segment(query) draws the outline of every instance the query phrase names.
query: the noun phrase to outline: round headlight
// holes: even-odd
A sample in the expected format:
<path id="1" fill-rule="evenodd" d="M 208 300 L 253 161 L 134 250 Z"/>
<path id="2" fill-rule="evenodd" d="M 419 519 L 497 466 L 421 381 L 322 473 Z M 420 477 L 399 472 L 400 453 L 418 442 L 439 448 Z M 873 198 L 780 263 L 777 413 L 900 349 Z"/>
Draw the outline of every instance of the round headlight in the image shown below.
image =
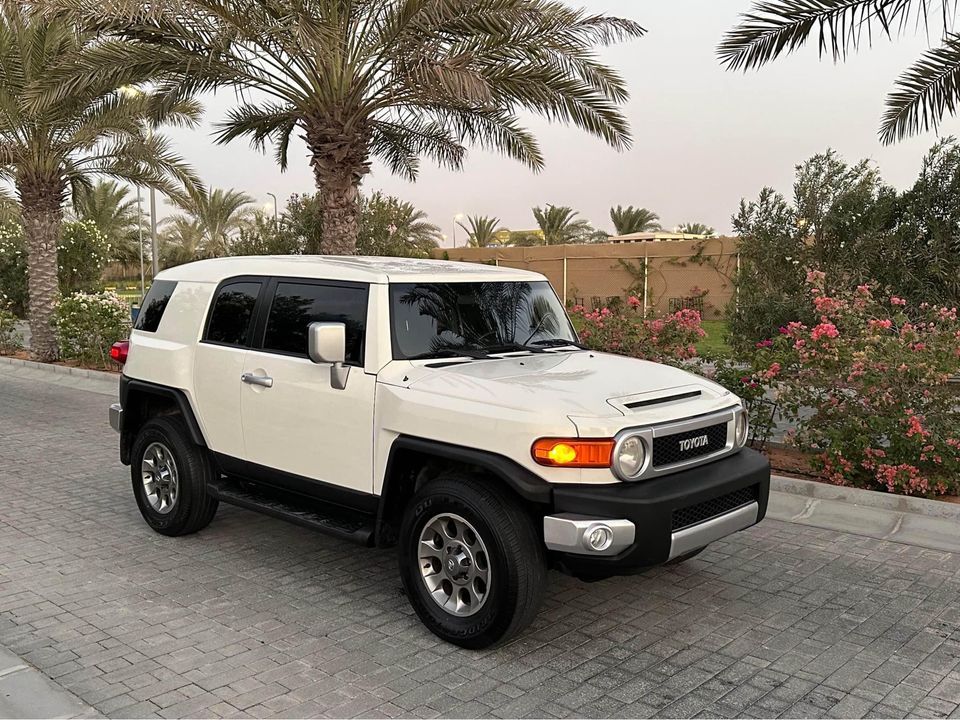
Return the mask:
<path id="1" fill-rule="evenodd" d="M 746 410 L 736 413 L 735 438 L 736 446 L 740 447 L 744 446 L 746 442 L 749 428 L 748 415 Z"/>
<path id="2" fill-rule="evenodd" d="M 629 436 L 620 442 L 617 447 L 614 460 L 618 473 L 625 478 L 632 478 L 639 474 L 643 467 L 647 455 L 643 441 L 637 436 Z"/>

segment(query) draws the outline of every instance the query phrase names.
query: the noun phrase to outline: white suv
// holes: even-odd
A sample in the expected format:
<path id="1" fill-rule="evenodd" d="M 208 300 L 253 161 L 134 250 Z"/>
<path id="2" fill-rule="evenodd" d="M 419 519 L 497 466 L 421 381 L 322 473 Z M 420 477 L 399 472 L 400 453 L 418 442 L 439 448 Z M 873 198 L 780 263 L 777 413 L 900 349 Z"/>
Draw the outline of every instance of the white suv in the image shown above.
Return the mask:
<path id="1" fill-rule="evenodd" d="M 711 542 L 760 522 L 766 510 L 770 472 L 766 459 L 744 446 L 748 432 L 742 401 L 720 386 L 679 369 L 583 349 L 554 291 L 540 274 L 475 264 L 384 258 L 336 257 L 255 257 L 206 260 L 160 272 L 145 299 L 131 338 L 113 351 L 124 365 L 119 402 L 110 408 L 110 423 L 120 434 L 120 460 L 130 465 L 134 494 L 143 517 L 156 532 L 177 536 L 200 530 L 211 521 L 221 500 L 369 546 L 398 546 L 400 575 L 409 600 L 424 624 L 443 639 L 467 647 L 484 647 L 520 631 L 536 615 L 550 566 L 591 580 L 691 557 Z"/>

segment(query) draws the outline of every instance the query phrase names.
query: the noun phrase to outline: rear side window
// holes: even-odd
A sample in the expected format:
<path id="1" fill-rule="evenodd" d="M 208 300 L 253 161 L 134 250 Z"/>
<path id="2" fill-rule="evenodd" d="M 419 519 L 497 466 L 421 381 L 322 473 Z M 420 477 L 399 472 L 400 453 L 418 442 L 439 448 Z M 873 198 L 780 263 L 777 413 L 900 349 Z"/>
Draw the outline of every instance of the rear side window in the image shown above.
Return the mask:
<path id="1" fill-rule="evenodd" d="M 262 283 L 249 281 L 240 281 L 224 285 L 219 289 L 212 308 L 205 339 L 210 342 L 227 345 L 246 346 L 249 342 L 254 310 Z"/>
<path id="2" fill-rule="evenodd" d="M 136 330 L 153 333 L 157 331 L 166 308 L 177 284 L 176 281 L 158 280 L 153 282 L 142 303 L 135 326 Z"/>
<path id="3" fill-rule="evenodd" d="M 366 288 L 318 285 L 280 282 L 277 287 L 267 322 L 264 341 L 264 350 L 307 357 L 308 348 L 307 329 L 312 322 L 343 322 L 346 326 L 346 363 L 356 365 L 362 365 L 368 293 Z"/>

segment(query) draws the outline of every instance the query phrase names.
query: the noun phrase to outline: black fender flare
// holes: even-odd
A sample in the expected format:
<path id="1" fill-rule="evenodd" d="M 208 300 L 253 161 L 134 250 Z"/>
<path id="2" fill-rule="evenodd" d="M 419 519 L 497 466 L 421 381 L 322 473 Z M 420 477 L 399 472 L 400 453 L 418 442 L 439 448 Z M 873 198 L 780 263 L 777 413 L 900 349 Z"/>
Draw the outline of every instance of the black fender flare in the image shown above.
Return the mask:
<path id="1" fill-rule="evenodd" d="M 181 389 L 121 376 L 119 395 L 120 403 L 123 410 L 123 418 L 121 434 L 121 462 L 129 465 L 129 457 L 135 433 L 144 420 L 139 413 L 139 397 L 150 396 L 168 398 L 173 401 L 184 420 L 193 443 L 201 447 L 208 447 L 198 421 L 186 393 Z"/>
<path id="2" fill-rule="evenodd" d="M 392 443 L 386 465 L 377 513 L 377 545 L 390 544 L 384 533 L 391 524 L 390 520 L 402 513 L 403 496 L 412 490 L 404 486 L 405 473 L 404 458 L 412 455 L 421 458 L 425 456 L 472 467 L 492 475 L 500 480 L 526 502 L 537 506 L 550 507 L 553 502 L 553 485 L 510 458 L 493 452 L 413 436 L 399 435 Z"/>

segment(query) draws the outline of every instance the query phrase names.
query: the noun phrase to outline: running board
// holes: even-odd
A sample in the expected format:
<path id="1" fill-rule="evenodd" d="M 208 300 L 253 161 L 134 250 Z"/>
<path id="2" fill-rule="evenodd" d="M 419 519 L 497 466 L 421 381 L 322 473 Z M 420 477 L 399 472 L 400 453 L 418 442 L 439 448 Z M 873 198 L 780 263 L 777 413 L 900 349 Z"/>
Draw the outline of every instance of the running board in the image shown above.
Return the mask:
<path id="1" fill-rule="evenodd" d="M 267 515 L 304 527 L 368 547 L 373 545 L 374 529 L 374 519 L 361 513 L 305 498 L 301 500 L 289 494 L 276 493 L 224 477 L 208 483 L 207 488 L 208 494 L 222 502 Z"/>

